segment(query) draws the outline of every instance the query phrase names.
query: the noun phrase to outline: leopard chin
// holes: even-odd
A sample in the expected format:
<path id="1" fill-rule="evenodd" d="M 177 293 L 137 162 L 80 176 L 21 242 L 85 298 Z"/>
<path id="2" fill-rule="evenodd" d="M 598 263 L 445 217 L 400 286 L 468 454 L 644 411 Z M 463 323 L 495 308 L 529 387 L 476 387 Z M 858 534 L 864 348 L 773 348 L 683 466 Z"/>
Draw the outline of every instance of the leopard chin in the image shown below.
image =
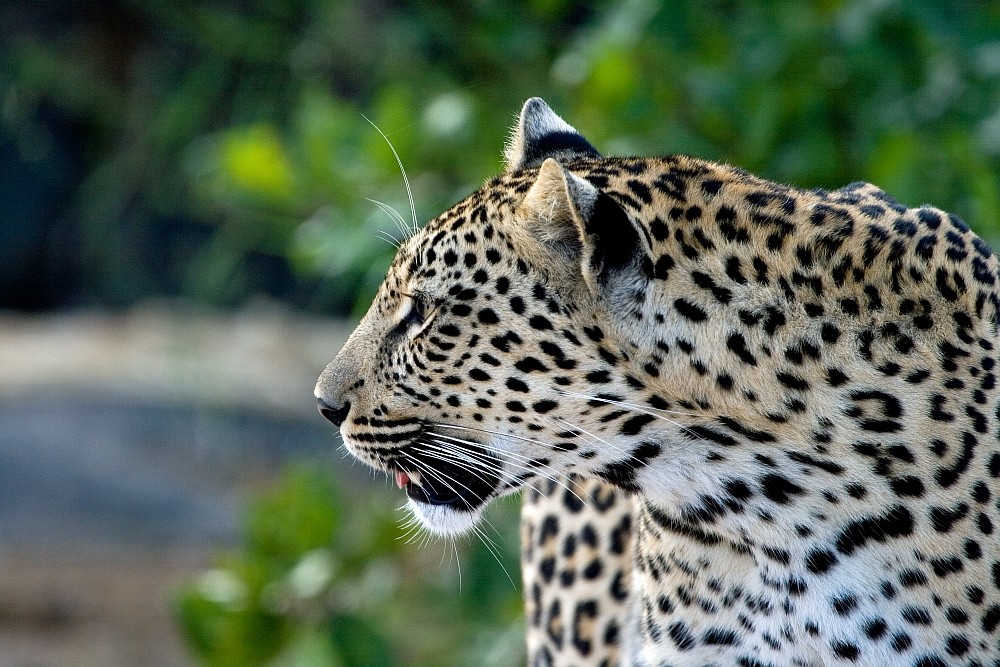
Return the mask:
<path id="1" fill-rule="evenodd" d="M 447 537 L 454 537 L 471 532 L 480 519 L 484 505 L 470 511 L 464 510 L 457 510 L 449 505 L 436 505 L 423 502 L 410 497 L 407 504 L 408 508 L 425 529 L 436 535 Z"/>

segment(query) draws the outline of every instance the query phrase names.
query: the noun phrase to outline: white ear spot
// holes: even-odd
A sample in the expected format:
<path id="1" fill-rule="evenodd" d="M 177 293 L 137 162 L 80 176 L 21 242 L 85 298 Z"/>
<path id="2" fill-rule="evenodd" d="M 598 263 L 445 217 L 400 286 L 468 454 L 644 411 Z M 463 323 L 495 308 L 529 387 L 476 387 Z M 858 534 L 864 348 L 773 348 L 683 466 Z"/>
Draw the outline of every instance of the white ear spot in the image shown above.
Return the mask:
<path id="1" fill-rule="evenodd" d="M 598 153 L 575 128 L 562 120 L 541 98 L 535 97 L 526 101 L 504 151 L 505 162 L 507 166 L 507 172 L 537 166 L 547 157 L 555 157 L 567 160 L 583 157 L 599 157 Z"/>
<path id="2" fill-rule="evenodd" d="M 578 134 L 577 130 L 566 122 L 553 111 L 541 98 L 533 97 L 526 101 L 521 112 L 518 128 L 523 138 L 530 140 L 535 140 L 549 134 L 564 133 L 573 133 Z"/>

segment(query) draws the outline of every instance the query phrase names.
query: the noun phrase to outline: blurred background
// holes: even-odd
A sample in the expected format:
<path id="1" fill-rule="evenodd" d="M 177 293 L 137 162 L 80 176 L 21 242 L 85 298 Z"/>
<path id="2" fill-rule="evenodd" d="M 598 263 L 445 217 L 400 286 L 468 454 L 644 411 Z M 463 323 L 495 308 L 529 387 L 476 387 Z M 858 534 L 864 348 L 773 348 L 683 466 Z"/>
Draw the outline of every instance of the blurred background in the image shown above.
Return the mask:
<path id="1" fill-rule="evenodd" d="M 335 433 L 314 413 L 314 378 L 337 350 L 384 275 L 398 230 L 381 203 L 411 218 L 403 179 L 383 131 L 408 171 L 418 221 L 425 222 L 500 170 L 503 143 L 523 100 L 537 94 L 607 154 L 687 153 L 737 164 L 774 180 L 832 189 L 856 180 L 874 181 L 909 206 L 929 202 L 958 214 L 995 245 L 1000 235 L 1000 2 L 865 0 L 723 2 L 635 0 L 609 1 L 148 0 L 0 1 L 0 667 L 63 665 L 369 666 L 523 665 L 515 501 L 493 508 L 484 535 L 452 543 L 427 540 L 407 526 L 397 490 L 344 459 Z"/>

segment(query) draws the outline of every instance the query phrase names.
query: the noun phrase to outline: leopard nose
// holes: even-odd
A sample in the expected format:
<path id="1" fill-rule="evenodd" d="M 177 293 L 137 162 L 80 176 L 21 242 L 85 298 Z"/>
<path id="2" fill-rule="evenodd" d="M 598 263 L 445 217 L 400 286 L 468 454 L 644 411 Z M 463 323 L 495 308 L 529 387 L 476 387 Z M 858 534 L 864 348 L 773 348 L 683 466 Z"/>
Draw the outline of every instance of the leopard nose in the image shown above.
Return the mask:
<path id="1" fill-rule="evenodd" d="M 339 428 L 344 421 L 351 407 L 349 401 L 339 408 L 330 405 L 321 398 L 317 398 L 318 408 L 320 414 Z"/>

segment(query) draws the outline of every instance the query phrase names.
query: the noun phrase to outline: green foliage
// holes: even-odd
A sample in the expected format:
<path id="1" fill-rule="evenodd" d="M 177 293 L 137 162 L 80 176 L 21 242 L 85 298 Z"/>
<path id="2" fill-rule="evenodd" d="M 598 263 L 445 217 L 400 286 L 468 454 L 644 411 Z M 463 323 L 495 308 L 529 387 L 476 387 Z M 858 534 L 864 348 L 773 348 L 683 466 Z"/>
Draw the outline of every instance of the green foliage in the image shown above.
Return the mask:
<path id="1" fill-rule="evenodd" d="M 401 539 L 400 514 L 391 508 L 400 504 L 399 494 L 341 489 L 325 464 L 291 466 L 275 488 L 257 498 L 248 509 L 243 548 L 186 585 L 179 594 L 176 611 L 183 634 L 200 663 L 212 667 L 377 667 L 401 665 L 455 667 L 479 663 L 505 667 L 524 663 L 519 591 L 504 572 L 516 569 L 516 544 L 495 536 L 491 545 L 480 539 L 422 549 Z M 508 505 L 496 519 L 503 535 L 516 535 L 514 508 Z"/>
<path id="2" fill-rule="evenodd" d="M 7 89 L 0 129 L 28 145 L 34 108 L 51 104 L 92 129 L 90 169 L 76 196 L 87 265 L 106 295 L 128 298 L 148 287 L 136 273 L 136 240 L 162 216 L 182 216 L 212 230 L 206 243 L 167 238 L 166 261 L 181 293 L 218 303 L 235 302 L 268 285 L 256 260 L 267 256 L 290 264 L 299 282 L 298 301 L 326 311 L 367 303 L 394 250 L 376 232 L 396 233 L 392 222 L 369 198 L 393 205 L 408 222 L 409 208 L 394 155 L 366 117 L 387 134 L 409 171 L 419 222 L 436 214 L 500 169 L 500 147 L 522 100 L 539 94 L 609 154 L 685 152 L 735 163 L 777 180 L 832 189 L 859 179 L 875 181 L 909 204 L 932 202 L 969 219 L 987 237 L 998 237 L 1000 126 L 1000 4 L 995 2 L 834 0 L 735 2 L 629 0 L 621 3 L 538 0 L 522 3 L 473 0 L 376 3 L 321 0 L 240 3 L 240 9 L 206 0 L 175 3 L 131 0 L 103 4 L 97 18 L 68 25 L 61 39 L 44 39 L 30 32 L 15 34 L 0 52 L 0 81 Z M 127 30 L 133 40 L 86 41 L 83 35 Z"/>

